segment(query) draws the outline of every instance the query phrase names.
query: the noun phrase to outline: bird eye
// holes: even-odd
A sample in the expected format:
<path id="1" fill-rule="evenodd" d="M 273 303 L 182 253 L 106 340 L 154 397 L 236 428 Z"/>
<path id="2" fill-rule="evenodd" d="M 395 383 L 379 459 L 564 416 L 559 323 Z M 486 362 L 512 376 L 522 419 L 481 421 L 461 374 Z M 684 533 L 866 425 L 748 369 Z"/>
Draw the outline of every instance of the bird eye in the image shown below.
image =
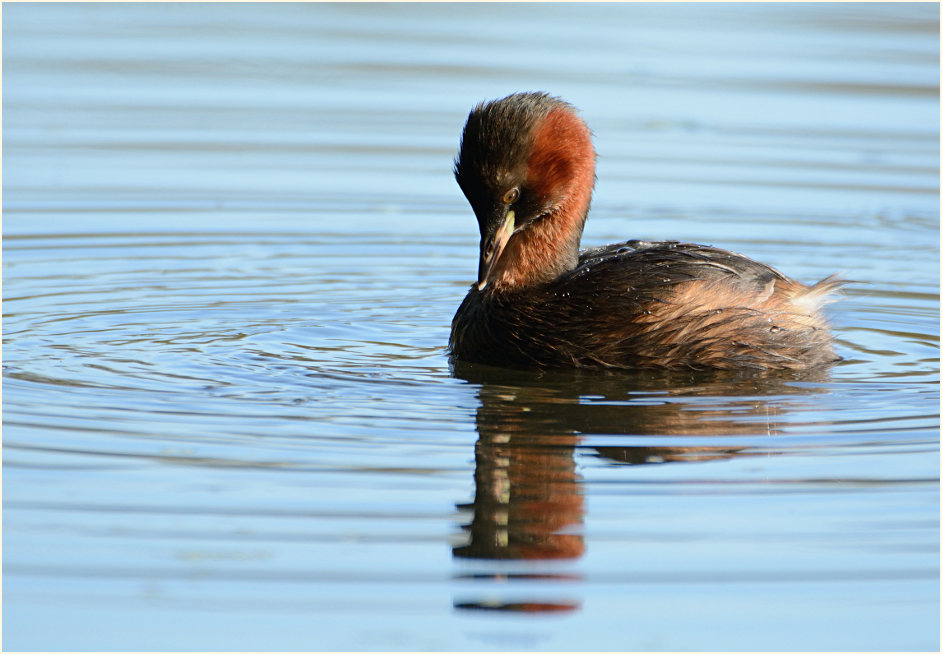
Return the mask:
<path id="1" fill-rule="evenodd" d="M 518 200 L 520 194 L 518 188 L 515 187 L 506 192 L 502 200 L 506 204 L 512 204 Z"/>

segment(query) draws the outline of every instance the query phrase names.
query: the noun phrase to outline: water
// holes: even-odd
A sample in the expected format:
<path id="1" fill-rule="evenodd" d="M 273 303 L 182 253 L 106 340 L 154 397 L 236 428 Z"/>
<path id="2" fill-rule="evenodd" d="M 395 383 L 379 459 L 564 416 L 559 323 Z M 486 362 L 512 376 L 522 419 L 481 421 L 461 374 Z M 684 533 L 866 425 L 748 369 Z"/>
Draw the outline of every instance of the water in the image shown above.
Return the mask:
<path id="1" fill-rule="evenodd" d="M 939 649 L 939 121 L 939 14 L 937 5 L 93 5 L 7 4 L 3 12 L 3 446 L 4 643 L 7 649 L 680 650 Z M 476 225 L 449 172 L 468 108 L 480 100 L 531 88 L 553 91 L 577 105 L 596 134 L 599 180 L 584 244 L 662 237 L 704 242 L 746 253 L 809 283 L 838 270 L 854 282 L 830 312 L 843 362 L 827 372 L 769 377 L 525 372 L 450 368 L 445 352 L 450 319 L 476 272 Z"/>

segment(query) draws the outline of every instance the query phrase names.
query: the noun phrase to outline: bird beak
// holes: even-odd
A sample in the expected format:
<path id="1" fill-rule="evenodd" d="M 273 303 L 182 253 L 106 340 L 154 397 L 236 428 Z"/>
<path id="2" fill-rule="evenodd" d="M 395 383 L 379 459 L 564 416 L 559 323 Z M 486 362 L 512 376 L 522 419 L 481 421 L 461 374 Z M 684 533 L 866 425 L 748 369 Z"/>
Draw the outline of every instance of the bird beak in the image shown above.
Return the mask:
<path id="1" fill-rule="evenodd" d="M 515 226 L 515 215 L 513 210 L 509 210 L 495 233 L 482 240 L 481 247 L 481 254 L 479 264 L 479 272 L 477 286 L 478 290 L 483 290 L 488 282 L 507 243 L 514 232 Z"/>

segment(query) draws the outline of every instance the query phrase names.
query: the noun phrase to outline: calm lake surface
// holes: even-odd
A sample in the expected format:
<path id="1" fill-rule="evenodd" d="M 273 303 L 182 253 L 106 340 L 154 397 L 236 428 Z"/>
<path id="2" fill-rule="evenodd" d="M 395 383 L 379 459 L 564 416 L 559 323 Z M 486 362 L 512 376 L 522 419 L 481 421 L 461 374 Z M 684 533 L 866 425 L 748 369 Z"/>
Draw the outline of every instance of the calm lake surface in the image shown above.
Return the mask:
<path id="1" fill-rule="evenodd" d="M 937 4 L 659 5 L 5 4 L 3 12 L 3 630 L 5 649 L 236 650 L 938 650 L 939 646 L 939 8 Z M 597 190 L 583 243 L 588 246 L 632 238 L 690 240 L 744 252 L 808 283 L 838 271 L 854 282 L 829 310 L 844 361 L 831 369 L 799 376 L 532 373 L 450 366 L 445 349 L 451 318 L 477 271 L 477 226 L 449 170 L 470 106 L 518 90 L 547 90 L 576 104 L 594 131 L 599 155 Z"/>

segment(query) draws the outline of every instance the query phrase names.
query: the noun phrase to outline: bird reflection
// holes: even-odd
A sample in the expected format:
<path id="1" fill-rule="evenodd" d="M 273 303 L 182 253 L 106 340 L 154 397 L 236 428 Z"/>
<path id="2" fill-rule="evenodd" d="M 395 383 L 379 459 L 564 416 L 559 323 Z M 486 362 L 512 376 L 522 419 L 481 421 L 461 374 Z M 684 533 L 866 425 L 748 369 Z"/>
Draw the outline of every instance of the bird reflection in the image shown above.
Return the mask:
<path id="1" fill-rule="evenodd" d="M 454 556 L 466 558 L 505 559 L 544 559 L 577 558 L 584 553 L 584 542 L 580 532 L 584 507 L 574 456 L 577 438 L 574 434 L 554 433 L 553 425 L 544 425 L 538 434 L 530 431 L 528 407 L 517 405 L 514 401 L 499 397 L 482 404 L 477 419 L 479 438 L 475 448 L 475 498 L 473 504 L 459 507 L 472 509 L 474 517 L 467 529 L 470 534 L 469 544 L 454 548 Z"/>
<path id="2" fill-rule="evenodd" d="M 580 446 L 584 434 L 621 436 L 704 436 L 749 436 L 778 434 L 777 422 L 790 404 L 781 397 L 817 392 L 814 382 L 826 381 L 827 372 L 781 374 L 771 377 L 740 373 L 699 373 L 688 375 L 658 372 L 606 376 L 575 371 L 549 372 L 512 371 L 471 364 L 456 364 L 454 375 L 480 385 L 476 424 L 479 437 L 475 447 L 475 494 L 473 503 L 458 505 L 471 520 L 461 526 L 466 541 L 453 547 L 453 556 L 462 559 L 528 562 L 522 571 L 504 570 L 462 574 L 461 579 L 542 582 L 540 597 L 455 601 L 456 608 L 538 612 L 578 609 L 580 601 L 543 596 L 561 583 L 581 580 L 580 574 L 532 567 L 535 562 L 576 561 L 587 551 L 583 532 L 585 509 L 583 481 L 577 470 L 575 452 L 592 455 L 613 463 L 638 465 L 715 460 L 758 454 L 752 448 L 732 446 L 642 445 Z"/>

